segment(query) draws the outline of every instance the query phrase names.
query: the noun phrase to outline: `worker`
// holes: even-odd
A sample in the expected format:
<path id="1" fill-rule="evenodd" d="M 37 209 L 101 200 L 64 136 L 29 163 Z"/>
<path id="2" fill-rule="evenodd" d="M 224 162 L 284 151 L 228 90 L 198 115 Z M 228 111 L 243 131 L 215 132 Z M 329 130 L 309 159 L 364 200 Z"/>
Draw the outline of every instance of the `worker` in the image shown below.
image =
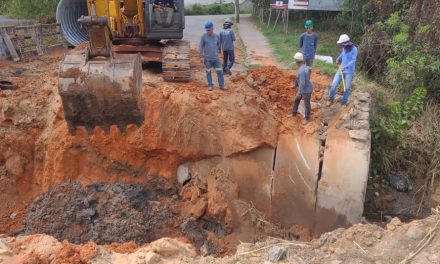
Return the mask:
<path id="1" fill-rule="evenodd" d="M 342 51 L 338 57 L 337 56 L 336 62 L 338 69 L 335 75 L 330 89 L 328 106 L 332 105 L 334 100 L 335 94 L 337 88 L 340 84 L 343 77 L 345 81 L 345 89 L 344 94 L 342 100 L 342 105 L 347 105 L 348 103 L 352 81 L 354 77 L 355 71 L 356 62 L 358 51 L 357 47 L 351 42 L 349 36 L 346 34 L 342 34 L 336 44 L 342 47 Z"/>
<path id="2" fill-rule="evenodd" d="M 165 27 L 170 27 L 172 23 L 173 14 L 177 9 L 176 4 L 175 6 L 174 0 L 155 0 L 153 4 L 153 6 L 157 24 L 161 25 Z M 165 24 L 163 24 L 162 15 L 164 12 L 166 15 L 166 19 Z"/>
<path id="3" fill-rule="evenodd" d="M 313 22 L 312 20 L 308 20 L 305 22 L 305 26 L 306 32 L 302 33 L 300 37 L 300 47 L 304 56 L 305 63 L 311 72 L 312 67 L 318 44 L 318 37 L 317 33 L 313 32 Z"/>
<path id="4" fill-rule="evenodd" d="M 228 74 L 230 75 L 232 74 L 231 69 L 234 64 L 235 60 L 234 48 L 235 34 L 232 28 L 231 27 L 233 24 L 229 17 L 224 21 L 223 28 L 220 33 L 220 39 L 221 45 L 223 52 L 223 71 Z"/>
<path id="5" fill-rule="evenodd" d="M 299 105 L 301 100 L 304 100 L 305 108 L 304 121 L 303 119 L 302 124 L 306 124 L 310 121 L 311 107 L 311 97 L 313 90 L 313 86 L 310 80 L 310 73 L 305 63 L 305 59 L 302 53 L 299 52 L 294 55 L 294 59 L 297 66 L 297 75 L 295 83 L 293 86 L 294 89 L 299 87 L 299 90 L 293 104 L 292 115 L 294 118 L 297 114 Z"/>
<path id="6" fill-rule="evenodd" d="M 200 56 L 204 59 L 204 63 L 207 76 L 208 86 L 208 90 L 211 91 L 213 90 L 213 85 L 211 73 L 211 68 L 215 68 L 217 74 L 219 86 L 221 90 L 226 90 L 223 73 L 222 66 L 220 62 L 219 55 L 221 53 L 220 36 L 214 33 L 213 22 L 207 21 L 204 27 L 206 32 L 201 38 L 199 50 L 200 50 Z"/>

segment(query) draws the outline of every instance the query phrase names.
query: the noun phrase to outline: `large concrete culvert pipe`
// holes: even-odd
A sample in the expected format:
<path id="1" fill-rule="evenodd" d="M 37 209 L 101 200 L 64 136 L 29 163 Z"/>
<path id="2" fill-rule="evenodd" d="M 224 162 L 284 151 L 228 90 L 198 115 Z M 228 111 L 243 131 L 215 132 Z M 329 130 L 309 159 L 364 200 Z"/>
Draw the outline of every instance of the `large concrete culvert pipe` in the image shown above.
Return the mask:
<path id="1" fill-rule="evenodd" d="M 61 24 L 61 30 L 64 37 L 69 44 L 75 46 L 79 44 L 88 40 L 87 32 L 80 24 L 77 20 L 83 15 L 87 15 L 88 13 L 87 4 L 86 0 L 61 0 L 58 5 L 56 15 L 57 23 Z"/>

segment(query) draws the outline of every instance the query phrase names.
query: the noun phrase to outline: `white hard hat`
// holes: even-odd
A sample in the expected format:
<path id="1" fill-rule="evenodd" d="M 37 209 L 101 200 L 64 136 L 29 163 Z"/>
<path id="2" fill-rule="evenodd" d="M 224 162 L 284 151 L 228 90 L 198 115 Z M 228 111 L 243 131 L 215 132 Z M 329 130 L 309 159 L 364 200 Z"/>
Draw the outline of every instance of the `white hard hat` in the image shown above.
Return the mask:
<path id="1" fill-rule="evenodd" d="M 294 60 L 300 62 L 304 61 L 304 57 L 302 53 L 298 52 L 294 55 Z"/>
<path id="2" fill-rule="evenodd" d="M 233 23 L 231 19 L 230 18 L 226 18 L 224 21 L 224 24 L 228 24 L 233 25 Z"/>
<path id="3" fill-rule="evenodd" d="M 338 44 L 342 44 L 342 43 L 350 41 L 350 39 L 348 35 L 346 34 L 342 34 L 339 39 L 337 43 Z"/>

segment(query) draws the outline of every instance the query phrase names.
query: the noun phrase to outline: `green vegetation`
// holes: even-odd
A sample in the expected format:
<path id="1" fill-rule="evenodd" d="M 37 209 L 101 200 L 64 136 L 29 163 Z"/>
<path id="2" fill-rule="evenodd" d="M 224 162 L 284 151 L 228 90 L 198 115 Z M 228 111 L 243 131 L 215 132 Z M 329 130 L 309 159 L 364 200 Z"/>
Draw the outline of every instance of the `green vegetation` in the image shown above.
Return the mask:
<path id="1" fill-rule="evenodd" d="M 289 22 L 288 34 L 284 34 L 282 23 L 279 21 L 277 26 L 274 28 L 275 15 L 273 12 L 271 20 L 271 24 L 268 28 L 267 23 L 262 23 L 256 18 L 255 22 L 262 32 L 268 39 L 269 43 L 274 47 L 275 54 L 278 60 L 279 60 L 293 66 L 293 57 L 295 53 L 300 51 L 299 44 L 299 37 L 304 31 L 304 26 L 303 26 L 305 19 L 296 19 Z M 335 44 L 340 34 L 333 28 L 327 28 L 326 24 L 330 21 L 315 21 L 315 30 L 319 36 L 318 48 L 317 53 L 323 55 L 331 56 L 335 59 L 340 52 L 340 48 Z M 315 67 L 324 73 L 329 75 L 333 75 L 337 69 L 335 65 L 329 64 L 321 61 L 315 60 Z M 324 31 L 319 30 L 323 27 L 327 29 Z M 294 14 L 298 17 L 297 13 Z"/>
<path id="2" fill-rule="evenodd" d="M 59 0 L 0 0 L 0 9 L 1 13 L 17 18 L 32 19 L 46 19 L 49 17 L 55 17 L 56 7 Z"/>
<path id="3" fill-rule="evenodd" d="M 189 7 L 185 8 L 185 15 L 209 15 L 228 14 L 234 14 L 235 10 L 234 4 L 233 3 L 223 4 L 217 3 L 213 3 L 215 4 L 205 5 L 195 4 Z"/>

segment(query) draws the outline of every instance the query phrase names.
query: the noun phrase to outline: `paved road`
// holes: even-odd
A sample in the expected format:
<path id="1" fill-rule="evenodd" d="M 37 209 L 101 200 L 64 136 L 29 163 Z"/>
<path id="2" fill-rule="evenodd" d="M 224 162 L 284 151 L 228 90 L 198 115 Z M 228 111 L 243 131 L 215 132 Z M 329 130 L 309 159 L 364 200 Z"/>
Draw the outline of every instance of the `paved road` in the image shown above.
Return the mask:
<path id="1" fill-rule="evenodd" d="M 225 18 L 229 18 L 233 17 L 232 13 L 231 15 L 220 15 L 198 16 L 186 16 L 185 21 L 186 23 L 184 33 L 184 39 L 189 40 L 191 43 L 192 48 L 197 48 L 199 44 L 201 36 L 205 31 L 204 26 L 205 22 L 210 21 L 214 23 L 214 32 L 219 33 L 222 28 L 223 23 Z"/>
<path id="2" fill-rule="evenodd" d="M 277 65 L 274 58 L 274 53 L 266 38 L 257 28 L 252 21 L 252 18 L 248 15 L 241 15 L 240 20 L 240 24 L 238 25 L 239 31 L 238 33 L 243 42 L 246 47 L 248 64 L 251 65 Z M 205 32 L 204 27 L 203 28 L 205 22 L 211 20 L 214 24 L 214 31 L 218 33 L 221 30 L 224 19 L 233 17 L 232 13 L 231 15 L 222 15 L 200 16 L 186 16 L 186 27 L 184 33 L 184 39 L 189 40 L 191 43 L 192 48 L 198 48 L 201 35 Z"/>
<path id="3" fill-rule="evenodd" d="M 272 48 L 268 42 L 266 38 L 255 25 L 249 15 L 240 17 L 240 24 L 238 25 L 239 31 L 240 36 L 243 42 L 246 47 L 248 57 L 247 59 L 250 66 L 255 65 L 276 65 L 274 57 L 274 53 Z"/>

